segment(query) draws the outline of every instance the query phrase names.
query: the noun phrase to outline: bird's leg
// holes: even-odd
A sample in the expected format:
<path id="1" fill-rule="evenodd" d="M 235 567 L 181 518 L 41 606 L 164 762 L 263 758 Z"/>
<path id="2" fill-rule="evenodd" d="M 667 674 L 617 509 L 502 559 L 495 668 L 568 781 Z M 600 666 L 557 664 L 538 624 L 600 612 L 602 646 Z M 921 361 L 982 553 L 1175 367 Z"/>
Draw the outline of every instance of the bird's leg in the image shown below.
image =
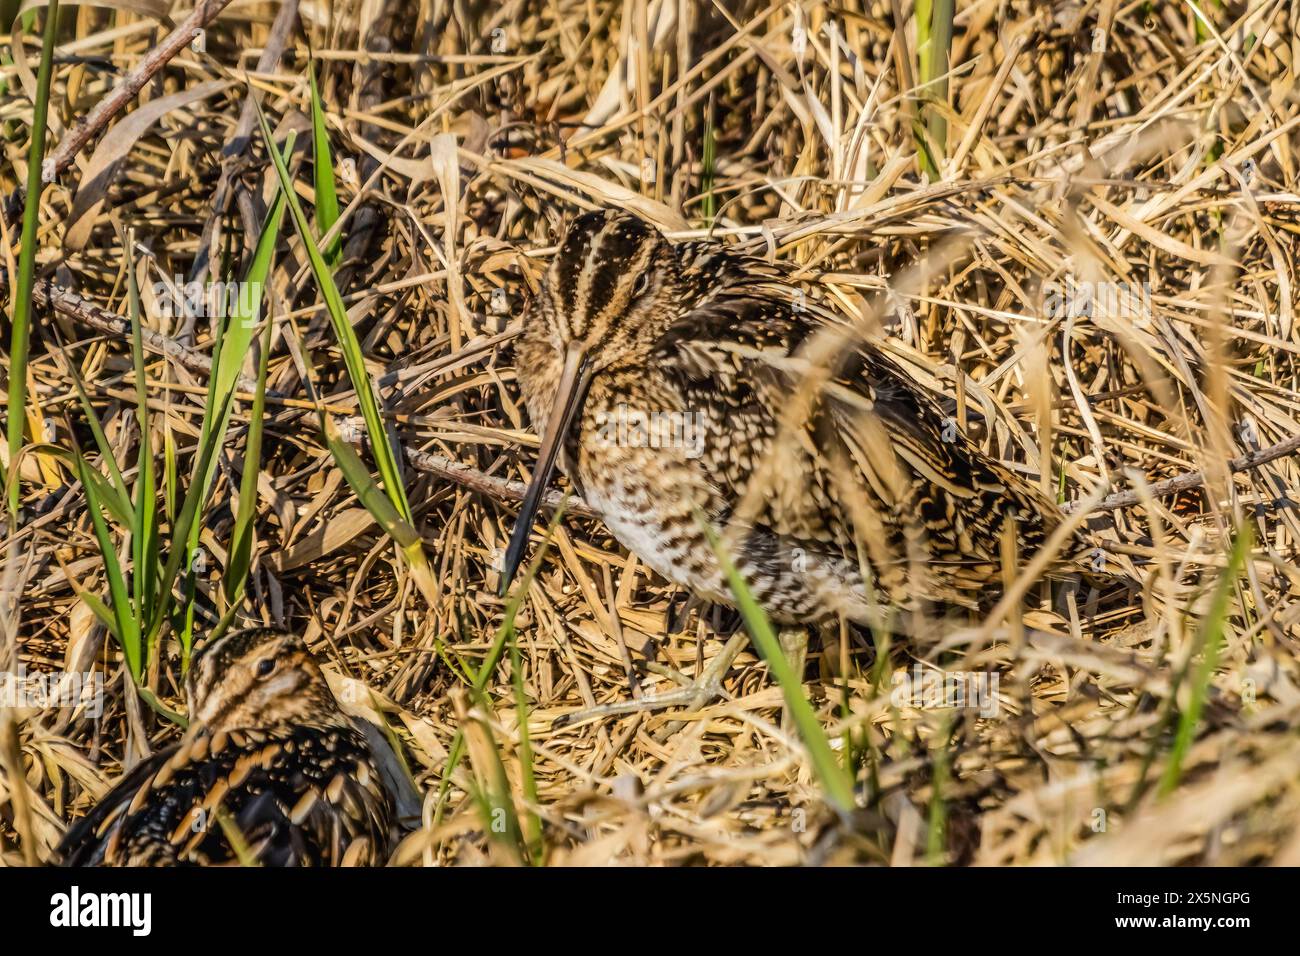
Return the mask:
<path id="1" fill-rule="evenodd" d="M 594 719 L 682 706 L 688 710 L 700 709 L 722 693 L 721 681 L 748 642 L 748 633 L 740 628 L 741 621 L 738 614 L 726 623 L 732 626 L 724 632 L 728 638 L 721 651 L 714 657 L 696 680 L 681 689 L 645 696 L 635 700 L 615 702 L 560 716 L 553 723 L 553 728 L 568 727 Z M 669 605 L 667 629 L 670 634 L 681 631 L 688 615 L 706 602 L 693 595 L 687 594 L 679 607 L 676 601 Z M 683 726 L 683 721 L 671 721 L 662 728 L 656 738 L 662 742 Z M 715 620 L 719 605 L 713 605 Z"/>
<path id="2" fill-rule="evenodd" d="M 552 725 L 555 729 L 572 726 L 597 718 L 641 712 L 672 707 L 684 707 L 691 711 L 703 706 L 721 693 L 721 680 L 748 641 L 748 633 L 742 631 L 732 636 L 695 682 L 678 690 L 644 696 L 639 699 L 606 704 L 556 718 Z M 658 739 L 665 739 L 682 726 L 682 721 L 673 721 L 665 727 Z"/>
<path id="3" fill-rule="evenodd" d="M 681 592 L 670 597 L 666 615 L 666 631 L 668 635 L 675 635 L 683 632 L 692 611 L 703 604 L 702 600 L 689 592 Z"/>
<path id="4" fill-rule="evenodd" d="M 802 684 L 806 664 L 808 641 L 807 628 L 801 626 L 781 627 L 778 633 L 778 638 L 782 652 L 791 669 Z M 782 728 L 788 731 L 792 730 L 792 718 L 788 706 L 783 704 L 781 723 Z"/>
<path id="5" fill-rule="evenodd" d="M 644 697 L 640 699 L 603 705 L 560 717 L 552 725 L 557 728 L 575 725 L 591 719 L 680 706 L 689 711 L 698 710 L 722 694 L 722 681 L 736 659 L 749 643 L 748 631 L 741 630 L 734 633 L 693 684 L 679 690 Z M 807 629 L 801 626 L 780 629 L 779 636 L 783 654 L 801 680 L 805 669 L 808 639 Z M 665 724 L 655 736 L 657 741 L 664 742 L 683 726 L 684 721 L 674 720 Z M 783 707 L 783 726 L 787 726 L 790 718 Z"/>
<path id="6" fill-rule="evenodd" d="M 722 690 L 721 680 L 730 669 L 736 658 L 749 642 L 748 631 L 741 630 L 732 635 L 721 650 L 709 663 L 694 685 L 676 693 L 681 694 L 686 698 L 683 704 L 688 710 L 697 710 L 721 694 Z M 670 721 L 655 736 L 659 742 L 663 742 L 683 725 L 683 721 Z"/>
<path id="7" fill-rule="evenodd" d="M 721 636 L 729 637 L 744 627 L 744 619 L 742 614 L 736 609 L 723 604 L 714 603 L 711 610 L 711 626 L 715 633 Z"/>

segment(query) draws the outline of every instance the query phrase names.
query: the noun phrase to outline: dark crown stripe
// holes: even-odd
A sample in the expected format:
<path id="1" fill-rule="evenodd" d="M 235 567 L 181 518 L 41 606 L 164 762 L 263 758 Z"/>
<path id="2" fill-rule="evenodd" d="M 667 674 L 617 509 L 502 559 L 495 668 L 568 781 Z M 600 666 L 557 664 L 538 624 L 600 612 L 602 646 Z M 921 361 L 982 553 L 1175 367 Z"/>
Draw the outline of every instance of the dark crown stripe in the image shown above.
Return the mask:
<path id="1" fill-rule="evenodd" d="M 570 225 L 561 248 L 555 259 L 554 267 L 555 271 L 554 283 L 557 295 L 557 314 L 566 318 L 577 306 L 583 293 L 583 280 L 588 269 L 588 263 L 599 235 L 605 227 L 606 216 L 602 211 L 582 215 Z"/>

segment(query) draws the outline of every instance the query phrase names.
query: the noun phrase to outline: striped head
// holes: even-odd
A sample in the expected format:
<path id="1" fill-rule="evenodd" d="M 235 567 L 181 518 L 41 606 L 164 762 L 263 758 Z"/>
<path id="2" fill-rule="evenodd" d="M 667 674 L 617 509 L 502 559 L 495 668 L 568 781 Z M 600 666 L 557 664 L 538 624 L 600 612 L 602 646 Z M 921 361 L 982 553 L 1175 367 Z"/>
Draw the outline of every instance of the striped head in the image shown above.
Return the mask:
<path id="1" fill-rule="evenodd" d="M 203 644 L 192 661 L 187 687 L 191 723 L 201 725 L 209 731 L 259 729 L 285 724 L 338 725 L 345 721 L 321 671 L 304 642 L 296 635 L 270 628 L 253 628 L 226 633 L 215 641 Z"/>
<path id="2" fill-rule="evenodd" d="M 683 311 L 678 258 L 672 244 L 654 227 L 630 213 L 600 210 L 579 216 L 570 225 L 526 319 L 525 335 L 544 335 L 557 352 L 580 351 L 594 371 L 623 360 L 636 360 L 648 352 L 660 335 Z"/>
<path id="3" fill-rule="evenodd" d="M 504 560 L 501 590 L 507 589 L 521 559 L 533 518 L 555 467 L 558 454 L 584 402 L 592 376 L 616 366 L 627 370 L 644 367 L 661 337 L 688 309 L 679 260 L 673 245 L 654 227 L 624 211 L 596 211 L 577 217 L 569 227 L 540 290 L 526 311 L 519 354 L 535 367 L 520 368 L 521 376 L 543 378 L 550 402 L 537 464 Z"/>

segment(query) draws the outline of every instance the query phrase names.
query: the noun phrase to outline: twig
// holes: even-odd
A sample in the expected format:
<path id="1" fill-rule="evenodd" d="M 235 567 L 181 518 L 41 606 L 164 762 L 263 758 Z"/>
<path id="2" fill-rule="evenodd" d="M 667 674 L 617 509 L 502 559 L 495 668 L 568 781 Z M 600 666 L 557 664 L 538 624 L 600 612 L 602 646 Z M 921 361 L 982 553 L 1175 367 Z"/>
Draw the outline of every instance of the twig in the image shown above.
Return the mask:
<path id="1" fill-rule="evenodd" d="M 407 455 L 414 468 L 482 493 L 500 501 L 521 501 L 526 489 L 525 483 L 489 476 L 471 467 L 440 456 L 408 448 Z M 1246 471 L 1268 462 L 1300 451 L 1300 434 L 1279 443 L 1246 454 L 1230 460 L 1229 467 L 1233 473 Z M 1149 485 L 1149 494 L 1153 497 L 1160 497 L 1203 485 L 1206 477 L 1202 471 L 1192 471 Z M 1144 497 L 1136 491 L 1124 491 L 1107 496 L 1088 509 L 1088 514 L 1132 507 L 1141 503 Z M 595 512 L 579 497 L 571 493 L 567 496 L 566 513 L 587 517 L 596 517 Z M 553 511 L 565 501 L 566 495 L 552 490 L 544 497 L 543 506 Z M 1061 509 L 1068 514 L 1080 503 L 1066 503 Z"/>
<path id="2" fill-rule="evenodd" d="M 183 49 L 191 43 L 198 34 L 232 0 L 201 0 L 194 9 L 162 42 L 147 53 L 133 71 L 129 74 L 85 116 L 72 129 L 49 157 L 56 175 L 65 171 L 86 143 L 105 127 L 111 119 L 133 100 L 146 83 Z"/>
<path id="3" fill-rule="evenodd" d="M 37 280 L 33 290 L 33 300 L 36 304 L 53 310 L 77 323 L 110 335 L 129 336 L 132 329 L 127 319 L 86 300 L 74 292 L 56 285 L 47 279 Z M 154 330 L 141 327 L 142 345 L 151 352 L 164 356 L 193 371 L 207 375 L 211 375 L 212 361 L 208 355 L 188 347 Z M 256 391 L 256 381 L 241 375 L 236 382 L 238 390 L 249 394 Z M 4 270 L 0 270 L 0 280 L 4 275 Z"/>
<path id="4" fill-rule="evenodd" d="M 447 480 L 500 501 L 522 501 L 527 487 L 523 482 L 489 476 L 469 466 L 441 456 L 407 448 L 406 453 L 411 465 L 418 470 Z M 563 505 L 566 515 L 576 515 L 584 517 L 596 517 L 595 512 L 574 493 L 565 494 L 552 489 L 543 496 L 542 507 L 554 511 Z"/>
<path id="5" fill-rule="evenodd" d="M 1229 461 L 1229 467 L 1232 473 L 1246 471 L 1268 462 L 1300 451 L 1300 433 L 1277 444 L 1250 452 Z M 1150 485 L 1147 492 L 1152 497 L 1159 497 L 1202 486 L 1206 480 L 1203 471 L 1192 471 Z M 1096 503 L 1089 511 L 1093 513 L 1132 507 L 1142 502 L 1147 495 L 1131 490 L 1109 495 Z M 1071 511 L 1072 505 L 1066 505 L 1064 510 Z"/>
<path id="6" fill-rule="evenodd" d="M 136 97 L 140 90 L 210 22 L 229 4 L 232 0 L 199 0 L 193 11 L 166 37 L 143 57 L 137 66 L 87 113 L 67 134 L 45 161 L 47 172 L 43 174 L 48 182 L 54 180 L 69 167 L 80 150 Z M 9 195 L 3 207 L 7 223 L 14 224 L 21 215 L 25 200 L 24 191 L 20 188 Z"/>
<path id="7" fill-rule="evenodd" d="M 76 322 L 110 335 L 119 336 L 130 335 L 130 322 L 117 314 L 92 303 L 72 291 L 56 285 L 47 279 L 36 281 L 33 291 L 33 299 L 36 304 L 51 309 Z M 211 360 L 208 356 L 190 349 L 151 329 L 142 328 L 142 343 L 146 349 L 165 356 L 194 371 L 211 374 Z"/>

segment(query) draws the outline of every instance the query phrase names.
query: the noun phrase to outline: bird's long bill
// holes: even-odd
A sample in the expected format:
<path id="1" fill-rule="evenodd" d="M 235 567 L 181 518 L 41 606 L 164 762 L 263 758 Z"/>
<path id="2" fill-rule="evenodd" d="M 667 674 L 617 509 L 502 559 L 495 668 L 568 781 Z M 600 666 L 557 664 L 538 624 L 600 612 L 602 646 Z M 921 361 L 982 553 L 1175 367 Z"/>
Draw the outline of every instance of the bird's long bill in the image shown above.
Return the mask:
<path id="1" fill-rule="evenodd" d="M 590 380 L 590 372 L 584 351 L 571 346 L 567 352 L 552 410 L 543 435 L 537 464 L 534 470 L 505 555 L 500 586 L 501 596 L 506 594 L 520 564 L 539 505 L 553 474 L 558 456 L 576 414 L 584 400 Z"/>

